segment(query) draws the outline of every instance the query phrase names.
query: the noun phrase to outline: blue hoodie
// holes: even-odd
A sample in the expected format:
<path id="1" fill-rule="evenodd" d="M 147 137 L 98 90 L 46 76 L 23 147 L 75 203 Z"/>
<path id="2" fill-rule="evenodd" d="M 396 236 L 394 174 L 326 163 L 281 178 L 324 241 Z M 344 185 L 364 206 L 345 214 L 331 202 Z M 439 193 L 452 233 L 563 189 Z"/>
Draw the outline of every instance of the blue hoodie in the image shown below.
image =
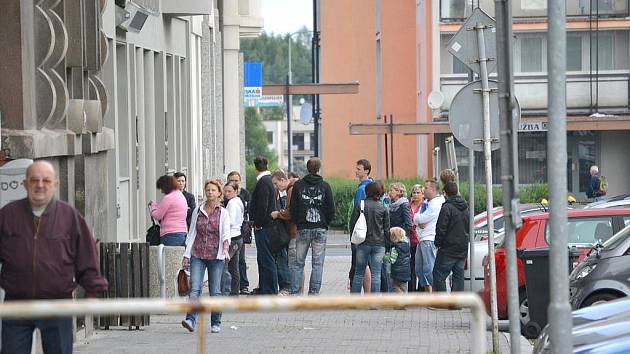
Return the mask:
<path id="1" fill-rule="evenodd" d="M 360 204 L 360 201 L 365 199 L 366 197 L 365 189 L 367 185 L 373 182 L 373 178 L 369 177 L 367 179 L 360 182 L 354 196 L 354 205 L 355 207 Z"/>

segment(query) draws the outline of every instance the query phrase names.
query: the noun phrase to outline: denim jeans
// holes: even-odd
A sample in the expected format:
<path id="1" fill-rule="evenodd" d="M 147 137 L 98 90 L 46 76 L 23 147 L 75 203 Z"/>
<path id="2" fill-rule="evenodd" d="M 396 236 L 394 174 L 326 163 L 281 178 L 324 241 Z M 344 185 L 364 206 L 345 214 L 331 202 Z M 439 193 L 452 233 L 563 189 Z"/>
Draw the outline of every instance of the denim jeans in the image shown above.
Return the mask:
<path id="1" fill-rule="evenodd" d="M 249 283 L 247 273 L 247 268 L 245 251 L 246 249 L 245 245 L 243 245 L 240 250 L 239 259 L 239 265 L 240 285 L 240 289 L 244 289 L 249 287 Z"/>
<path id="2" fill-rule="evenodd" d="M 433 286 L 435 291 L 446 291 L 446 279 L 452 271 L 452 292 L 459 292 L 464 291 L 464 264 L 466 259 L 465 257 L 461 258 L 452 257 L 438 251 L 433 271 Z"/>
<path id="3" fill-rule="evenodd" d="M 392 284 L 391 271 L 391 263 L 387 262 L 383 262 L 381 270 L 381 292 L 393 292 Z"/>
<path id="4" fill-rule="evenodd" d="M 238 237 L 236 238 L 232 238 L 229 249 L 230 260 L 226 262 L 223 273 L 221 283 L 221 291 L 223 296 L 232 295 L 239 295 L 240 287 L 239 260 L 240 262 L 240 250 L 243 246 L 243 237 Z"/>
<path id="5" fill-rule="evenodd" d="M 278 274 L 277 270 L 276 259 L 269 248 L 268 239 L 269 228 L 263 226 L 263 228 L 255 230 L 255 234 L 257 255 L 257 260 L 259 275 L 259 288 L 261 294 L 278 294 Z"/>
<path id="6" fill-rule="evenodd" d="M 416 275 L 419 280 L 420 286 L 431 286 L 433 283 L 433 269 L 437 250 L 434 244 L 434 241 L 428 241 L 420 241 L 416 249 L 415 259 Z"/>
<path id="7" fill-rule="evenodd" d="M 160 243 L 166 246 L 185 246 L 185 243 L 187 234 L 184 232 L 179 232 L 177 233 L 170 233 L 160 237 Z"/>
<path id="8" fill-rule="evenodd" d="M 210 296 L 221 296 L 221 278 L 224 267 L 224 260 L 217 259 L 213 260 L 208 260 L 192 257 L 190 261 L 190 272 L 191 290 L 189 296 L 189 300 L 192 301 L 197 300 L 201 295 L 204 275 L 206 270 L 208 271 L 208 285 Z M 221 313 L 217 312 L 211 312 L 211 325 L 221 325 Z M 186 315 L 186 320 L 191 320 L 193 327 L 195 327 L 198 314 L 197 312 L 193 312 Z"/>
<path id="9" fill-rule="evenodd" d="M 40 330 L 43 350 L 45 354 L 71 354 L 73 346 L 73 326 L 71 318 L 58 318 L 60 319 L 32 320 L 2 320 L 2 330 L 1 334 L 2 342 L 1 354 L 30 354 L 32 345 L 33 335 L 33 331 L 37 328 Z"/>
<path id="10" fill-rule="evenodd" d="M 288 247 L 281 250 L 276 256 L 276 262 L 278 277 L 278 284 L 280 289 L 290 290 L 291 286 L 291 273 L 288 264 Z"/>
<path id="11" fill-rule="evenodd" d="M 356 246 L 356 268 L 352 283 L 351 293 L 360 293 L 362 288 L 366 265 L 369 265 L 371 270 L 371 293 L 380 292 L 381 268 L 385 251 L 385 247 L 381 246 L 371 246 L 363 243 Z"/>
<path id="12" fill-rule="evenodd" d="M 296 259 L 292 269 L 291 294 L 298 294 L 300 290 L 300 286 L 304 271 L 305 261 L 309 248 L 311 248 L 312 256 L 312 269 L 310 279 L 308 295 L 319 295 L 321 287 L 326 248 L 327 230 L 322 228 L 316 229 L 308 229 L 298 230 L 296 241 Z"/>

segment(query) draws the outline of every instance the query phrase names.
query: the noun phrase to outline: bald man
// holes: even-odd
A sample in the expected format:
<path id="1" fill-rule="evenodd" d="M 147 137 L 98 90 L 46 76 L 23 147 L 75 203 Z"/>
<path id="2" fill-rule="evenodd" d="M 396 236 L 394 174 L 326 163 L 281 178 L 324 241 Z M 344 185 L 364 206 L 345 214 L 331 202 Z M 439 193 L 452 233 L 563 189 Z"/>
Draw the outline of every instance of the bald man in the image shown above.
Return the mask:
<path id="1" fill-rule="evenodd" d="M 27 198 L 9 203 L 0 210 L 0 261 L 3 265 L 0 275 L 0 285 L 6 291 L 5 301 L 45 299 L 70 299 L 77 283 L 85 289 L 87 297 L 94 297 L 107 290 L 108 283 L 100 274 L 99 265 L 94 238 L 84 219 L 75 208 L 64 202 L 54 198 L 59 182 L 54 168 L 50 162 L 39 160 L 28 167 L 24 184 L 27 194 Z M 73 335 L 71 318 L 20 320 L 2 320 L 2 353 L 24 354 L 31 353 L 32 335 L 35 328 L 40 329 L 44 353 L 72 353 Z"/>

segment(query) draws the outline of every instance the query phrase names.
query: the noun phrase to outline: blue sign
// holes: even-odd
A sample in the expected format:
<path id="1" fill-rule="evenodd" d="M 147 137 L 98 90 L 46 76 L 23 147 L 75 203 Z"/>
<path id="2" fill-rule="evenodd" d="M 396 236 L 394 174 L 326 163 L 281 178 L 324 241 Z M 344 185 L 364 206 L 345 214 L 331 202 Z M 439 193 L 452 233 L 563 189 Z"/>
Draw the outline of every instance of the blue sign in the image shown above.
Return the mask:
<path id="1" fill-rule="evenodd" d="M 262 71 L 262 63 L 258 62 L 244 62 L 244 87 L 262 87 L 263 80 Z"/>

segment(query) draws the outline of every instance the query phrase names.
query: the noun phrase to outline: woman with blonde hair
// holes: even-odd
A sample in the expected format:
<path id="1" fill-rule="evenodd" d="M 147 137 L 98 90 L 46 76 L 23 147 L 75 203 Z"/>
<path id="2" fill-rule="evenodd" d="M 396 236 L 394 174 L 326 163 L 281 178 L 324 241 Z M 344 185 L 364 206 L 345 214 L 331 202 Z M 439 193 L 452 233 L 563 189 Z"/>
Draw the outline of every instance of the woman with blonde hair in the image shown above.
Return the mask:
<path id="1" fill-rule="evenodd" d="M 191 290 L 189 296 L 189 300 L 195 300 L 201 295 L 204 273 L 208 270 L 208 285 L 210 296 L 221 296 L 221 279 L 225 264 L 225 260 L 229 260 L 230 233 L 231 223 L 228 211 L 222 206 L 223 196 L 222 182 L 215 180 L 207 180 L 204 185 L 205 201 L 193 211 L 190 230 L 186 242 L 186 249 L 183 256 L 182 267 L 186 269 L 190 267 Z M 197 312 L 187 314 L 181 325 L 192 333 L 196 327 Z M 214 311 L 211 315 L 211 333 L 220 333 L 221 314 Z"/>
<path id="2" fill-rule="evenodd" d="M 411 219 L 413 220 L 415 214 L 423 212 L 429 206 L 424 196 L 424 187 L 419 184 L 414 184 L 411 189 L 411 199 L 409 203 Z M 415 257 L 411 257 L 410 261 L 411 273 L 411 280 L 408 287 L 409 292 L 417 291 L 419 289 L 418 284 L 418 279 L 415 273 Z M 417 246 L 419 243 L 419 238 L 416 230 L 416 226 L 413 221 L 409 235 L 409 239 L 411 250 L 411 254 L 415 254 Z"/>

